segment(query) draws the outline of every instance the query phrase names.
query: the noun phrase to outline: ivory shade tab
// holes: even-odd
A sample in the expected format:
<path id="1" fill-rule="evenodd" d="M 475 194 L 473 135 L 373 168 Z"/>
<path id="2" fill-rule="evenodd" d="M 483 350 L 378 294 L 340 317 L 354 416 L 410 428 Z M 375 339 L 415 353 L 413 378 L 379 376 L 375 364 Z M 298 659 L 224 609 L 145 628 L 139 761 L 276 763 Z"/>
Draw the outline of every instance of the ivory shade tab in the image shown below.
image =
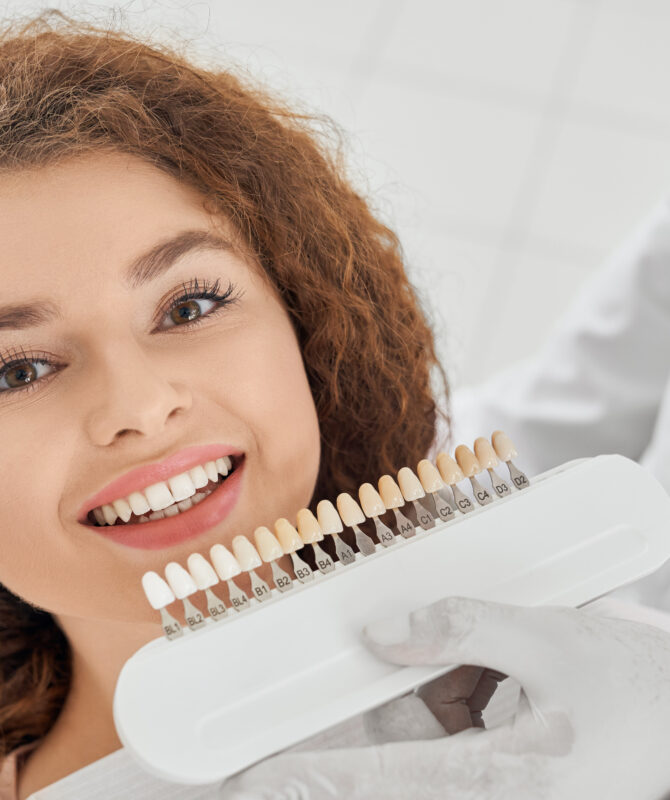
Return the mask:
<path id="1" fill-rule="evenodd" d="M 518 454 L 511 440 L 507 434 L 500 430 L 493 432 L 491 439 L 493 446 L 497 455 L 502 461 L 506 462 L 517 456 Z"/>
<path id="2" fill-rule="evenodd" d="M 478 437 L 474 443 L 474 453 L 482 469 L 493 469 L 499 464 L 499 460 L 493 447 L 490 441 L 484 437 Z"/>
<path id="3" fill-rule="evenodd" d="M 304 544 L 312 544 L 323 539 L 324 535 L 318 520 L 309 509 L 304 508 L 299 510 L 296 516 L 297 530 L 300 538 Z"/>
<path id="4" fill-rule="evenodd" d="M 238 535 L 233 538 L 232 543 L 233 553 L 243 571 L 248 571 L 260 567 L 262 563 L 261 557 L 252 543 L 244 535 Z"/>
<path id="5" fill-rule="evenodd" d="M 359 489 L 359 496 L 360 504 L 366 516 L 370 518 L 378 517 L 385 513 L 386 507 L 377 491 L 371 483 L 363 483 Z"/>
<path id="6" fill-rule="evenodd" d="M 219 578 L 210 563 L 199 553 L 193 553 L 188 556 L 187 565 L 189 571 L 199 590 L 204 590 L 220 582 Z"/>
<path id="7" fill-rule="evenodd" d="M 438 470 L 432 462 L 426 459 L 422 459 L 417 466 L 417 473 L 420 481 L 424 489 L 427 493 L 433 493 L 438 491 L 444 487 L 444 483 Z"/>
<path id="8" fill-rule="evenodd" d="M 354 498 L 349 494 L 345 492 L 337 496 L 337 509 L 340 517 L 346 526 L 352 526 L 362 524 L 365 520 L 365 516 L 362 510 Z"/>
<path id="9" fill-rule="evenodd" d="M 147 571 L 142 578 L 142 586 L 148 601 L 154 610 L 158 610 L 174 602 L 175 596 L 165 580 L 154 571 Z"/>
<path id="10" fill-rule="evenodd" d="M 444 452 L 440 452 L 437 457 L 436 461 L 438 469 L 445 483 L 450 486 L 464 479 L 465 477 L 461 469 L 454 459 L 448 454 Z"/>
<path id="11" fill-rule="evenodd" d="M 458 445 L 455 451 L 456 460 L 464 475 L 470 479 L 482 471 L 482 468 L 474 454 L 466 445 Z"/>
<path id="12" fill-rule="evenodd" d="M 425 492 L 416 474 L 408 467 L 402 467 L 398 473 L 398 483 L 402 493 L 407 501 L 417 500 L 425 496 Z"/>
<path id="13" fill-rule="evenodd" d="M 274 524 L 275 532 L 284 553 L 288 554 L 293 553 L 303 547 L 303 541 L 295 527 L 291 524 L 289 520 L 285 518 L 278 518 Z"/>
<path id="14" fill-rule="evenodd" d="M 242 570 L 240 564 L 232 553 L 223 544 L 215 544 L 210 549 L 210 559 L 217 573 L 222 580 L 228 580 L 240 574 Z"/>
<path id="15" fill-rule="evenodd" d="M 265 526 L 258 526 L 254 532 L 254 539 L 256 544 L 256 548 L 263 561 L 267 563 L 274 561 L 283 556 L 284 552 L 278 540 L 272 532 Z"/>
<path id="16" fill-rule="evenodd" d="M 169 562 L 165 568 L 165 577 L 170 588 L 177 599 L 183 599 L 197 591 L 198 589 L 192 577 L 183 566 L 176 562 Z"/>
<path id="17" fill-rule="evenodd" d="M 317 517 L 320 527 L 325 535 L 339 533 L 343 531 L 343 523 L 337 511 L 331 501 L 327 500 L 321 500 L 317 506 Z"/>
<path id="18" fill-rule="evenodd" d="M 389 475 L 383 475 L 378 482 L 379 492 L 384 506 L 388 509 L 400 508 L 405 504 L 405 500 L 395 480 Z"/>

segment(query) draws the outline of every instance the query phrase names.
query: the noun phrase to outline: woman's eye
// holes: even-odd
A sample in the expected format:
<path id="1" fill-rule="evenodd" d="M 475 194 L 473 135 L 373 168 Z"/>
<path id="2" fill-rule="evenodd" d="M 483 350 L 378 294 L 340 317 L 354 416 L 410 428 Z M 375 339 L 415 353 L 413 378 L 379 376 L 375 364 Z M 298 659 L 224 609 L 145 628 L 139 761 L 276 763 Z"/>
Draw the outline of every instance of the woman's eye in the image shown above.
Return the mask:
<path id="1" fill-rule="evenodd" d="M 206 298 L 193 298 L 177 303 L 166 315 L 167 324 L 163 328 L 177 327 L 186 323 L 190 323 L 199 318 L 208 315 L 212 310 L 221 305 L 214 300 Z"/>
<path id="2" fill-rule="evenodd" d="M 26 359 L 26 360 L 7 365 L 0 370 L 0 392 L 27 388 L 36 381 L 47 376 L 55 370 L 55 366 L 46 361 L 34 359 Z"/>

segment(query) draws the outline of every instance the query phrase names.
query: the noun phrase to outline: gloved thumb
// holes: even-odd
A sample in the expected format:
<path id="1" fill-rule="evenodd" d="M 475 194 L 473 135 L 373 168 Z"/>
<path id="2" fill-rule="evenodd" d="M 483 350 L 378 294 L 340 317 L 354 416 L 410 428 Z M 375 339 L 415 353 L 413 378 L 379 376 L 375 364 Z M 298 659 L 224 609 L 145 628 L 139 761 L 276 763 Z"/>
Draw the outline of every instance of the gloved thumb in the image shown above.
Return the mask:
<path id="1" fill-rule="evenodd" d="M 407 615 L 371 624 L 363 632 L 365 642 L 372 651 L 383 660 L 402 665 L 447 665 L 466 664 L 487 667 L 507 674 L 520 682 L 532 705 L 556 708 L 558 699 L 552 675 L 563 675 L 559 685 L 566 686 L 565 673 L 574 669 L 574 621 L 570 617 L 581 612 L 567 608 L 535 607 L 529 608 L 459 597 L 449 597 Z"/>

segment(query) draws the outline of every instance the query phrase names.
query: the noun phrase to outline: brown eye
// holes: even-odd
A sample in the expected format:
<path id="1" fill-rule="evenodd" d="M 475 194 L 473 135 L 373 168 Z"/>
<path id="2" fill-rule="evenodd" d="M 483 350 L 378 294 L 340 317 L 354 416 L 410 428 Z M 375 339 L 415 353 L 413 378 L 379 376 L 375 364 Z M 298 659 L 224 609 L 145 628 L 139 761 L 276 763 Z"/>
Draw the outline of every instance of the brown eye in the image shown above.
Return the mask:
<path id="1" fill-rule="evenodd" d="M 185 322 L 189 322 L 201 315 L 201 310 L 198 304 L 194 299 L 181 303 L 171 310 L 170 317 L 176 326 Z"/>
<path id="2" fill-rule="evenodd" d="M 7 384 L 9 388 L 18 388 L 37 379 L 37 371 L 33 365 L 29 362 L 25 362 L 11 368 L 6 372 L 5 377 Z"/>

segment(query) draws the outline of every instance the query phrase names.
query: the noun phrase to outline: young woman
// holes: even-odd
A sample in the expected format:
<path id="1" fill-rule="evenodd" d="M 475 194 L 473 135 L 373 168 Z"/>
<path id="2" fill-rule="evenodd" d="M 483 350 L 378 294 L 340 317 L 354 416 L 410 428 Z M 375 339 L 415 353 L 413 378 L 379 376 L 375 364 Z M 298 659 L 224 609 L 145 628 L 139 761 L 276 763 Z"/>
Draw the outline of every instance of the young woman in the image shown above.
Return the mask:
<path id="1" fill-rule="evenodd" d="M 445 378 L 435 358 L 432 335 L 404 269 L 399 243 L 348 182 L 341 163 L 308 120 L 229 72 L 197 68 L 177 53 L 122 35 L 46 14 L 26 24 L 7 26 L 0 42 L 0 428 L 2 476 L 0 594 L 0 740 L 7 797 L 24 797 L 120 747 L 112 719 L 112 696 L 119 669 L 134 651 L 161 632 L 140 586 L 143 573 L 209 548 L 297 510 L 423 458 L 435 435 L 436 409 L 430 376 Z M 224 455 L 234 468 L 208 498 L 173 517 L 99 525 L 94 509 Z"/>

